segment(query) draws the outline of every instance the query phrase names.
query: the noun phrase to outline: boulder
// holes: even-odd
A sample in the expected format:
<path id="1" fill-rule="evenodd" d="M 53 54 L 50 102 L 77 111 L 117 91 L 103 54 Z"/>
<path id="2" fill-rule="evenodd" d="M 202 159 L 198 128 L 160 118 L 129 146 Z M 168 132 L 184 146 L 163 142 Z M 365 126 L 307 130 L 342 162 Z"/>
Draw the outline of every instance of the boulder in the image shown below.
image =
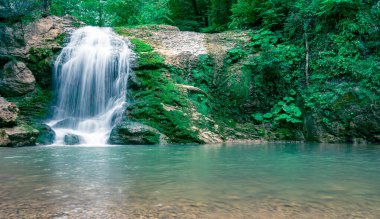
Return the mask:
<path id="1" fill-rule="evenodd" d="M 43 145 L 49 145 L 54 143 L 55 138 L 56 134 L 53 129 L 49 126 L 45 124 L 41 124 L 40 128 L 39 126 L 38 128 L 40 133 L 37 139 L 37 143 Z"/>
<path id="2" fill-rule="evenodd" d="M 81 140 L 79 136 L 77 135 L 72 134 L 68 134 L 64 136 L 64 143 L 67 145 L 77 145 L 81 143 Z"/>
<path id="3" fill-rule="evenodd" d="M 11 127 L 17 124 L 17 120 L 19 110 L 17 106 L 16 105 L 5 100 L 4 98 L 0 97 L 0 127 Z"/>
<path id="4" fill-rule="evenodd" d="M 23 126 L 17 126 L 13 128 L 6 128 L 0 129 L 0 147 L 14 147 L 29 146 L 33 146 L 36 144 L 36 140 L 39 134 L 39 131 L 31 127 L 26 125 L 21 125 Z"/>
<path id="5" fill-rule="evenodd" d="M 6 97 L 10 97 L 21 96 L 27 94 L 35 89 L 35 79 L 32 73 L 23 62 L 17 62 L 11 61 L 4 65 L 3 69 L 0 73 L 0 95 Z"/>
<path id="6" fill-rule="evenodd" d="M 112 131 L 109 139 L 109 143 L 112 144 L 126 145 L 128 144 L 143 145 L 162 144 L 166 144 L 166 136 L 162 134 L 157 130 L 149 126 L 140 123 L 134 122 L 123 122 L 116 126 Z"/>

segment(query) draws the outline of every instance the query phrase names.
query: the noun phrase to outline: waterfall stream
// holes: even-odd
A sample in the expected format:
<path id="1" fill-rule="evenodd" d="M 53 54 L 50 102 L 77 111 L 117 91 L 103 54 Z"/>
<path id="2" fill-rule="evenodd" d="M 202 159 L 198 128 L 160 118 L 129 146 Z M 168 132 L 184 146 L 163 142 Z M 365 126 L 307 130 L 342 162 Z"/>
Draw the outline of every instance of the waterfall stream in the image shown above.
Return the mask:
<path id="1" fill-rule="evenodd" d="M 54 82 L 56 99 L 56 103 L 53 118 L 48 124 L 56 133 L 56 137 L 55 144 L 64 144 L 66 139 L 70 136 L 80 140 L 80 144 L 95 145 L 101 145 L 106 144 L 110 133 L 114 125 L 121 116 L 126 101 L 127 83 L 130 70 L 130 60 L 133 54 L 126 41 L 114 33 L 111 28 L 104 28 L 87 26 L 79 29 L 73 33 L 67 46 L 62 51 L 56 60 L 54 66 Z"/>

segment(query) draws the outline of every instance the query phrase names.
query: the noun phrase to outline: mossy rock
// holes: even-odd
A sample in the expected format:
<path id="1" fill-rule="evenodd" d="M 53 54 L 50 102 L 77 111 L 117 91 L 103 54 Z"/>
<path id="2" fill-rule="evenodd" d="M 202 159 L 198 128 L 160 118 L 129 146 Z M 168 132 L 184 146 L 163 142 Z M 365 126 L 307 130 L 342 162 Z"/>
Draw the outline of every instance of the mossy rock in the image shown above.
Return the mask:
<path id="1" fill-rule="evenodd" d="M 37 124 L 33 126 L 39 131 L 38 139 L 37 137 L 36 143 L 39 144 L 44 145 L 48 145 L 53 144 L 56 136 L 56 134 L 52 129 L 52 128 L 45 124 Z"/>
<path id="2" fill-rule="evenodd" d="M 159 131 L 149 126 L 134 122 L 124 122 L 115 127 L 112 131 L 109 139 L 109 143 L 114 144 L 120 144 L 124 145 L 128 144 L 141 145 L 147 145 L 158 144 L 162 143 L 160 140 L 162 135 Z"/>
<path id="3" fill-rule="evenodd" d="M 144 53 L 139 53 L 138 60 L 138 65 L 136 68 L 137 70 L 146 69 L 159 69 L 165 66 L 164 59 L 155 52 L 142 52 Z"/>
<path id="4" fill-rule="evenodd" d="M 140 70 L 135 72 L 137 79 L 140 84 L 139 88 L 130 92 L 134 101 L 132 103 L 129 107 L 129 118 L 150 126 L 156 129 L 170 138 L 170 142 L 175 143 L 194 143 L 192 142 L 203 143 L 198 137 L 198 133 L 190 128 L 191 124 L 187 111 L 188 109 L 188 100 L 184 93 L 180 92 L 175 85 L 173 80 L 165 76 L 166 69 L 158 69 L 156 70 Z"/>
<path id="5" fill-rule="evenodd" d="M 43 89 L 37 86 L 34 91 L 22 97 L 12 98 L 8 98 L 9 101 L 15 103 L 19 108 L 20 112 L 19 114 L 22 120 L 30 124 L 38 123 L 40 121 L 47 118 L 50 112 L 49 107 L 51 103 L 53 97 L 53 93 L 51 90 Z"/>
<path id="6" fill-rule="evenodd" d="M 35 77 L 38 84 L 43 88 L 51 89 L 52 85 L 52 76 L 53 62 L 54 52 L 52 49 L 46 48 L 31 48 L 29 51 L 29 56 L 26 63 L 28 67 L 33 73 Z"/>
<path id="7" fill-rule="evenodd" d="M 160 56 L 157 52 L 154 52 L 152 47 L 148 44 L 140 39 L 133 38 L 129 40 L 131 41 L 131 42 L 134 46 L 134 51 L 138 56 L 138 65 L 136 68 L 137 70 L 146 69 L 159 69 L 165 67 L 165 62 L 164 58 Z"/>
<path id="8" fill-rule="evenodd" d="M 134 72 L 135 80 L 134 84 L 139 86 L 132 86 L 130 92 L 132 98 L 132 102 L 127 111 L 128 113 L 127 121 L 135 121 L 139 124 L 148 126 L 168 137 L 168 141 L 172 143 L 203 143 L 198 136 L 198 132 L 191 129 L 191 122 L 187 113 L 188 107 L 188 101 L 187 94 L 182 92 L 175 86 L 175 82 L 168 76 L 169 71 L 165 66 L 164 59 L 158 53 L 154 52 L 152 46 L 141 40 L 132 38 L 131 43 L 135 46 L 134 50 L 138 56 L 138 66 Z M 159 142 L 156 134 L 148 129 L 139 130 L 143 133 L 137 134 L 136 138 L 130 136 L 130 132 L 121 126 L 114 130 L 111 135 L 110 143 L 121 144 L 135 143 L 144 142 L 141 144 L 156 144 Z M 128 138 L 122 138 L 116 136 L 129 136 Z"/>
<path id="9" fill-rule="evenodd" d="M 130 41 L 134 46 L 134 50 L 136 53 L 149 52 L 153 52 L 153 48 L 148 44 L 146 43 L 142 40 L 134 38 L 131 38 Z"/>
<path id="10" fill-rule="evenodd" d="M 12 128 L 8 128 L 0 129 L 0 147 L 15 147 L 30 146 L 34 146 L 36 143 L 37 138 L 39 134 L 39 131 L 28 125 L 24 124 L 24 125 L 17 126 Z"/>

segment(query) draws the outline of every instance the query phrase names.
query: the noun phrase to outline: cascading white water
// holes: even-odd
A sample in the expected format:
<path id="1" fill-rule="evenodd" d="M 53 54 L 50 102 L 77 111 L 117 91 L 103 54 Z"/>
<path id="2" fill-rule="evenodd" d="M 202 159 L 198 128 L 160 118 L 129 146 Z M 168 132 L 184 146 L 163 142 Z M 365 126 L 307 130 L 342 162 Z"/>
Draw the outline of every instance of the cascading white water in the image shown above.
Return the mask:
<path id="1" fill-rule="evenodd" d="M 121 116 L 126 98 L 127 84 L 130 68 L 130 60 L 133 56 L 132 52 L 129 48 L 127 42 L 118 36 L 109 28 L 92 27 L 88 26 L 76 30 L 72 35 L 69 44 L 62 51 L 55 62 L 54 67 L 54 82 L 56 94 L 56 106 L 52 121 L 48 123 L 56 133 L 56 139 L 55 144 L 64 144 L 64 137 L 69 134 L 77 135 L 81 140 L 80 144 L 97 145 L 106 144 L 110 133 L 115 123 Z"/>

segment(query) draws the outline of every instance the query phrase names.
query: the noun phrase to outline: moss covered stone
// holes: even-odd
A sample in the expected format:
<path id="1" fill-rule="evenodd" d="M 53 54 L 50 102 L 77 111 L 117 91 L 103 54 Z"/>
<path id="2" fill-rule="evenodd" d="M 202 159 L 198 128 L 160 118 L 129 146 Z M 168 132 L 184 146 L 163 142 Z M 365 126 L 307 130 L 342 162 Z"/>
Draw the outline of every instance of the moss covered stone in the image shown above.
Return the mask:
<path id="1" fill-rule="evenodd" d="M 49 108 L 52 98 L 52 91 L 47 89 L 43 89 L 40 87 L 38 85 L 34 91 L 22 97 L 8 98 L 8 100 L 14 103 L 19 107 L 21 120 L 29 124 L 37 123 L 44 119 L 46 119 L 50 112 Z"/>
<path id="2" fill-rule="evenodd" d="M 139 57 L 138 65 L 136 69 L 158 69 L 164 67 L 164 59 L 155 52 L 142 52 L 141 54 L 140 52 L 138 59 Z"/>
<path id="3" fill-rule="evenodd" d="M 28 125 L 22 125 L 11 128 L 6 128 L 0 129 L 0 147 L 15 147 L 28 146 L 32 146 L 36 144 L 36 140 L 39 134 L 39 131 Z"/>
<path id="4" fill-rule="evenodd" d="M 139 53 L 146 52 L 153 52 L 153 49 L 151 45 L 150 47 L 150 45 L 146 43 L 142 40 L 134 38 L 131 38 L 130 41 L 134 46 L 134 51 L 139 54 Z"/>
<path id="5" fill-rule="evenodd" d="M 31 48 L 29 51 L 30 54 L 26 62 L 28 67 L 33 73 L 35 77 L 38 84 L 43 88 L 51 89 L 52 87 L 52 73 L 53 61 L 54 53 L 52 49 L 46 48 Z"/>
<path id="6" fill-rule="evenodd" d="M 162 135 L 159 131 L 151 127 L 135 122 L 125 121 L 127 122 L 123 122 L 113 129 L 110 136 L 109 143 L 114 144 L 134 144 L 143 145 L 158 144 L 162 143 L 160 140 Z"/>
<path id="7" fill-rule="evenodd" d="M 140 40 L 132 39 L 131 41 L 135 46 L 135 51 L 138 55 L 138 65 L 134 73 L 138 82 L 139 86 L 134 88 L 131 91 L 132 102 L 128 109 L 129 120 L 136 121 L 151 126 L 169 138 L 169 142 L 182 143 L 202 142 L 198 137 L 198 133 L 191 128 L 191 122 L 189 118 L 188 105 L 188 100 L 186 95 L 178 89 L 173 80 L 169 76 L 169 71 L 164 64 L 164 59 L 152 50 L 154 49 L 151 46 Z"/>

